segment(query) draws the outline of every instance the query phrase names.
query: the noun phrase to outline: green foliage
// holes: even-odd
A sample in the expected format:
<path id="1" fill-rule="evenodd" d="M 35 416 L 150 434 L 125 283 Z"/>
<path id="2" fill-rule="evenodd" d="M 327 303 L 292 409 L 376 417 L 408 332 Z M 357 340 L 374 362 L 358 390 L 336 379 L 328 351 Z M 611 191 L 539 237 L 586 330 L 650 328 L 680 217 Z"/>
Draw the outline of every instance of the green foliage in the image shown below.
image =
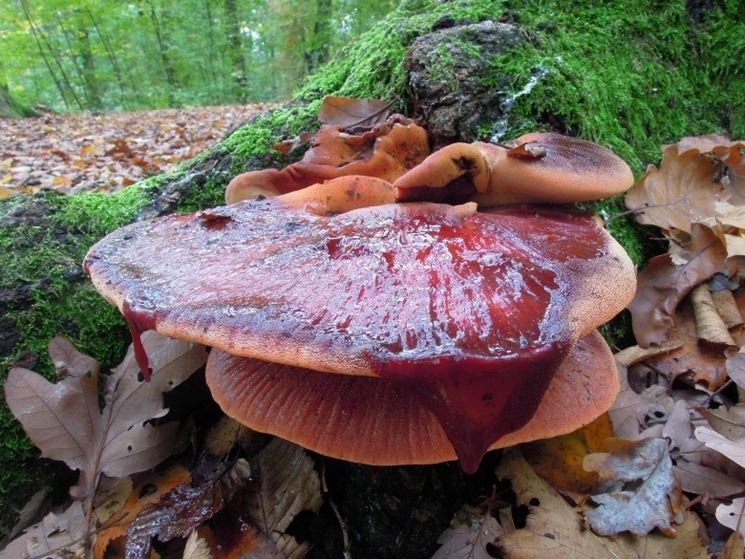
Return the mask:
<path id="1" fill-rule="evenodd" d="M 11 96 L 23 105 L 43 104 L 58 110 L 112 110 L 273 100 L 288 97 L 304 76 L 385 14 L 394 4 L 393 0 L 376 1 L 360 0 L 199 0 L 119 2 L 115 0 L 19 0 L 0 4 L 0 50 L 3 54 L 0 84 L 7 82 Z"/>

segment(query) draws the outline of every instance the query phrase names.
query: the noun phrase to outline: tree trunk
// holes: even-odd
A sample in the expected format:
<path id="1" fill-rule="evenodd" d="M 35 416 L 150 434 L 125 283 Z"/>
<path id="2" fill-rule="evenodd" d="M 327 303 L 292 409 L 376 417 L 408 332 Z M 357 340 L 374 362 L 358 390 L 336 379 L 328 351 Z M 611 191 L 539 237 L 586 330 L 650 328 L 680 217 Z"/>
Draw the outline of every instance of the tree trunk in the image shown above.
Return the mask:
<path id="1" fill-rule="evenodd" d="M 154 2 L 151 0 L 149 13 L 152 26 L 155 34 L 159 52 L 165 75 L 168 86 L 168 97 L 170 106 L 175 106 L 175 99 L 174 95 L 178 88 L 177 82 L 168 47 L 165 42 L 163 35 L 163 30 L 161 24 L 161 20 L 157 14 Z"/>
<path id="2" fill-rule="evenodd" d="M 225 32 L 228 41 L 230 61 L 231 61 L 233 88 L 233 100 L 244 103 L 248 97 L 248 82 L 246 72 L 241 33 L 240 32 L 240 18 L 238 13 L 236 0 L 224 0 L 224 12 Z"/>
<path id="3" fill-rule="evenodd" d="M 307 71 L 310 73 L 314 72 L 319 66 L 327 61 L 329 50 L 332 11 L 332 0 L 316 0 L 316 20 L 314 26 L 312 38 L 304 54 L 306 62 Z"/>

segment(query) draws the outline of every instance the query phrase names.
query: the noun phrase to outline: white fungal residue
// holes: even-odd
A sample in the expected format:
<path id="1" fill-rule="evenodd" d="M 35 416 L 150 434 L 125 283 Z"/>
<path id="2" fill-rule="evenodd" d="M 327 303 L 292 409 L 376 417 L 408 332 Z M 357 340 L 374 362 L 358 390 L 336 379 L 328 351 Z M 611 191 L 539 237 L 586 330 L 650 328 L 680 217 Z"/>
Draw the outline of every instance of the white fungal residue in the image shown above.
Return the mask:
<path id="1" fill-rule="evenodd" d="M 531 77 L 522 89 L 507 96 L 500 102 L 500 108 L 502 115 L 494 124 L 492 134 L 490 138 L 490 143 L 499 143 L 507 133 L 509 128 L 509 118 L 517 100 L 521 97 L 529 94 L 541 80 L 551 72 L 551 68 L 541 65 L 532 73 Z M 556 57 L 555 62 L 560 63 L 564 61 L 560 57 Z"/>

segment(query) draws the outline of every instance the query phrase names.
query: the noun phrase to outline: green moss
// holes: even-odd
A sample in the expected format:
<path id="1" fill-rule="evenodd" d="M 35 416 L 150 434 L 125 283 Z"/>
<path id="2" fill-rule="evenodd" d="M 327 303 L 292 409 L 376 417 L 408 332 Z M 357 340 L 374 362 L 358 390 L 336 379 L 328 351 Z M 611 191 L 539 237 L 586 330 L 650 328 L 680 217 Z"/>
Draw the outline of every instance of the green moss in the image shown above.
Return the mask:
<path id="1" fill-rule="evenodd" d="M 308 78 L 301 89 L 297 93 L 297 97 L 305 99 L 316 99 L 329 94 L 357 97 L 372 97 L 393 102 L 394 110 L 405 111 L 409 105 L 406 94 L 408 90 L 404 62 L 407 50 L 414 38 L 429 31 L 440 18 L 447 17 L 454 21 L 469 23 L 497 17 L 500 11 L 501 2 L 478 0 L 444 3 L 431 0 L 403 1 L 398 9 L 376 25 L 339 57 L 333 60 L 316 74 Z"/>
<path id="2" fill-rule="evenodd" d="M 493 59 L 490 75 L 496 78 L 507 74 L 513 79 L 507 95 L 515 95 L 541 72 L 545 72 L 531 93 L 515 99 L 508 138 L 530 131 L 555 127 L 609 147 L 624 158 L 638 175 L 648 163 L 659 160 L 659 146 L 688 135 L 727 131 L 738 137 L 745 135 L 745 99 L 741 94 L 745 85 L 745 76 L 740 67 L 745 50 L 745 23 L 734 2 L 727 2 L 722 10 L 713 9 L 705 22 L 696 23 L 686 11 L 686 2 L 658 2 L 652 10 L 644 0 L 575 3 L 570 10 L 563 1 L 522 1 L 511 6 L 519 13 L 520 24 L 530 29 L 536 39 Z"/>

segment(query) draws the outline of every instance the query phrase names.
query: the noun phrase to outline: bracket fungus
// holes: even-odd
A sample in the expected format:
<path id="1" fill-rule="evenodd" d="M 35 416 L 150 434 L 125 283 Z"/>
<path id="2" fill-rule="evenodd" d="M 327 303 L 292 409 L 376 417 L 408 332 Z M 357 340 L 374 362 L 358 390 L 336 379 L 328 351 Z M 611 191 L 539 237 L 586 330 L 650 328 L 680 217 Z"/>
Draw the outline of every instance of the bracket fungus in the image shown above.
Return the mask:
<path id="1" fill-rule="evenodd" d="M 633 175 L 624 161 L 610 151 L 594 143 L 553 133 L 530 133 L 520 137 L 509 147 L 481 142 L 451 144 L 433 153 L 420 164 L 395 181 L 396 199 L 400 202 L 424 200 L 454 202 L 473 200 L 481 207 L 521 203 L 551 203 L 558 204 L 601 199 L 622 193 L 633 185 Z"/>
<path id="2" fill-rule="evenodd" d="M 595 329 L 625 307 L 635 292 L 635 270 L 628 256 L 591 215 L 539 206 L 496 207 L 479 213 L 473 203 L 456 206 L 426 202 L 392 204 L 394 187 L 382 179 L 347 176 L 282 196 L 132 224 L 109 235 L 90 250 L 84 265 L 97 289 L 126 315 L 135 338 L 147 328 L 214 347 L 207 366 L 208 385 L 225 412 L 254 429 L 275 433 L 323 454 L 371 464 L 431 463 L 458 458 L 465 471 L 474 472 L 485 452 L 489 449 L 568 432 L 592 420 L 610 406 L 618 387 L 612 355 Z M 141 369 L 147 371 L 146 356 L 140 354 Z"/>
<path id="3" fill-rule="evenodd" d="M 357 175 L 376 177 L 392 182 L 422 161 L 430 152 L 426 130 L 411 120 L 401 115 L 392 115 L 385 122 L 369 127 L 352 128 L 329 124 L 322 126 L 314 137 L 312 145 L 301 160 L 281 170 L 267 169 L 247 172 L 233 178 L 226 189 L 225 199 L 228 204 L 255 198 L 259 195 L 272 196 L 298 190 L 308 186 L 342 176 Z"/>

